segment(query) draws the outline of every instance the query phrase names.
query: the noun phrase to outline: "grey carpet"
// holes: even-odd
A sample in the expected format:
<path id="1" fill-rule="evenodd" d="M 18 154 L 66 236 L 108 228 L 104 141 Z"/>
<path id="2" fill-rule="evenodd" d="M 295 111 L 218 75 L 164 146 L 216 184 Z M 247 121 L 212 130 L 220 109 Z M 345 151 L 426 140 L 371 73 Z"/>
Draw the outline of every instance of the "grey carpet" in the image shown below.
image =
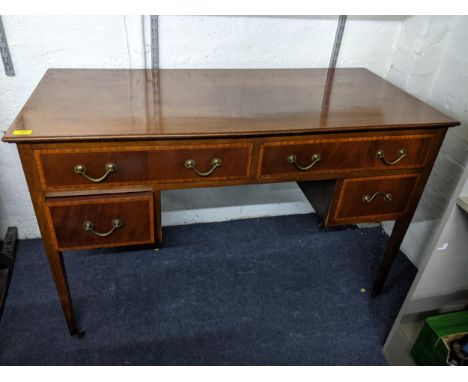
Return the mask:
<path id="1" fill-rule="evenodd" d="M 71 338 L 68 333 L 40 240 L 24 240 L 19 242 L 15 267 L 8 297 L 0 324 L 0 364 L 5 365 L 386 365 L 381 347 L 417 271 L 403 255 L 398 256 L 382 294 L 375 299 L 360 288 L 370 289 L 388 237 L 378 228 L 334 230 L 318 228 L 316 215 L 308 214 L 164 228 L 165 242 L 161 251 L 134 248 L 75 252 L 68 252 L 64 255 L 77 318 L 86 335 L 82 340 Z"/>

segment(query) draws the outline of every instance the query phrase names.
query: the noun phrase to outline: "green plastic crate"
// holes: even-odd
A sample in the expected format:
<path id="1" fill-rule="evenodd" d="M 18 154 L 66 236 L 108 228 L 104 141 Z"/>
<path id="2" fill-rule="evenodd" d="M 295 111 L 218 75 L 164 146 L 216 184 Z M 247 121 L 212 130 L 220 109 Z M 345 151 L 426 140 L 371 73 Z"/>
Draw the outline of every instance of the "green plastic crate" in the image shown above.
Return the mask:
<path id="1" fill-rule="evenodd" d="M 468 333 L 468 311 L 461 311 L 459 312 L 447 313 L 427 318 L 423 327 L 411 351 L 411 355 L 414 361 L 419 365 L 436 366 L 449 365 L 450 353 L 449 342 L 459 338 Z"/>

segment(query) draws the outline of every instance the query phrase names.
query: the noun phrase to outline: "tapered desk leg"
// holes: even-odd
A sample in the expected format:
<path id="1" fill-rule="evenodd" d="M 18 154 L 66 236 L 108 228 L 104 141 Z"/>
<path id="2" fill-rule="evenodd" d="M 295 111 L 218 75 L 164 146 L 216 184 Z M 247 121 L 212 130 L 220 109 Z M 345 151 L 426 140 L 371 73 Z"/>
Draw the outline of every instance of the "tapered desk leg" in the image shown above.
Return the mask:
<path id="1" fill-rule="evenodd" d="M 408 228 L 414 215 L 427 181 L 447 131 L 447 128 L 439 129 L 433 139 L 427 157 L 426 165 L 420 175 L 414 191 L 408 203 L 410 206 L 403 217 L 396 221 L 387 245 L 384 256 L 381 262 L 371 295 L 377 295 L 381 292 L 389 271 L 394 260 L 399 251 L 400 246 L 406 234 Z"/>
<path id="2" fill-rule="evenodd" d="M 161 246 L 163 238 L 162 234 L 161 213 L 161 192 L 159 189 L 153 188 L 154 202 L 155 231 L 155 241 L 156 239 L 157 246 Z"/>
<path id="3" fill-rule="evenodd" d="M 46 253 L 58 296 L 59 296 L 61 304 L 66 320 L 70 334 L 79 338 L 84 337 L 84 332 L 78 330 L 75 320 L 74 315 L 71 297 L 70 293 L 63 260 L 62 252 L 49 248 L 47 244 L 45 244 Z"/>
<path id="4" fill-rule="evenodd" d="M 45 196 L 42 191 L 31 145 L 21 144 L 18 148 L 24 171 L 37 219 L 43 242 L 55 285 L 68 326 L 71 335 L 79 338 L 83 338 L 84 332 L 79 331 L 75 322 L 71 298 L 62 255 L 55 244 L 51 234 L 52 228 L 49 224 L 46 215 Z"/>
<path id="5" fill-rule="evenodd" d="M 394 260 L 399 251 L 400 246 L 404 238 L 408 228 L 411 221 L 412 213 L 411 216 L 396 221 L 389 239 L 387 245 L 383 258 L 381 262 L 375 282 L 373 288 L 372 293 L 374 296 L 379 294 L 381 291 Z"/>

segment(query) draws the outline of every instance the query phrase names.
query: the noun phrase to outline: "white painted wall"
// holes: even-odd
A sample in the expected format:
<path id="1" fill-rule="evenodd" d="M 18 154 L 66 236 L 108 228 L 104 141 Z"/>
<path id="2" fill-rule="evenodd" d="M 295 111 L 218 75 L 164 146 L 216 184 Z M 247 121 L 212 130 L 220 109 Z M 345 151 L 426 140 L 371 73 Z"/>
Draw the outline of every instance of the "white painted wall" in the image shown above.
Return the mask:
<path id="1" fill-rule="evenodd" d="M 82 67 L 123 68 L 128 67 L 130 62 L 142 63 L 141 26 L 139 17 L 131 17 L 126 20 L 129 31 L 129 45 L 135 46 L 130 58 L 127 52 L 127 46 L 123 17 L 49 17 L 3 16 L 2 18 L 16 75 L 8 78 L 0 65 L 0 127 L 2 135 L 9 126 L 47 69 L 51 67 Z M 39 231 L 15 145 L 0 143 L 0 235 L 4 234 L 7 226 L 18 226 L 20 238 L 39 237 Z M 137 46 L 140 50 L 139 57 Z"/>
<path id="2" fill-rule="evenodd" d="M 465 47 L 468 36 L 468 17 L 418 17 L 350 17 L 347 23 L 338 66 L 365 66 L 446 113 L 467 123 L 468 53 Z M 325 67 L 328 63 L 337 21 L 337 17 L 160 17 L 160 66 L 166 68 Z M 149 20 L 138 16 L 48 17 L 3 16 L 3 20 L 16 72 L 16 77 L 7 77 L 0 71 L 0 130 L 6 130 L 48 67 L 142 68 L 149 64 Z M 312 210 L 294 183 L 283 184 L 170 191 L 163 193 L 164 224 L 169 225 L 304 212 Z M 403 244 L 403 250 L 416 263 L 444 210 L 466 161 L 468 130 L 464 127 L 452 129 L 447 138 L 409 232 Z M 0 143 L 0 234 L 10 225 L 18 225 L 20 238 L 37 237 L 39 233 L 15 146 Z M 384 224 L 388 231 L 392 224 Z"/>
<path id="3" fill-rule="evenodd" d="M 435 17 L 418 16 L 414 17 L 349 17 L 337 66 L 364 66 L 453 117 L 463 120 L 465 125 L 450 131 L 403 246 L 405 253 L 417 264 L 431 233 L 436 228 L 467 159 L 467 149 L 468 51 L 465 47 L 468 36 L 468 17 Z M 149 19 L 138 16 L 46 17 L 4 16 L 3 20 L 16 73 L 16 77 L 7 77 L 0 69 L 0 130 L 6 130 L 46 70 L 51 67 L 143 68 L 150 63 L 149 46 Z M 336 27 L 337 17 L 164 17 L 160 18 L 160 67 L 166 68 L 327 67 Z M 297 187 L 291 183 L 282 184 L 170 191 L 163 193 L 163 224 L 170 225 L 251 217 L 310 212 L 311 208 Z M 15 145 L 0 144 L 0 235 L 10 225 L 18 225 L 20 238 L 38 237 L 39 233 Z M 389 231 L 392 225 L 388 223 L 383 225 Z"/>
<path id="4" fill-rule="evenodd" d="M 159 22 L 161 68 L 255 68 L 278 67 L 324 67 L 328 65 L 338 18 L 330 16 L 294 17 L 201 17 L 161 16 Z M 2 16 L 16 73 L 16 77 L 7 77 L 0 69 L 0 130 L 6 130 L 46 70 L 51 67 L 96 68 L 142 68 L 150 64 L 149 33 L 149 19 L 138 16 L 46 17 Z M 168 191 L 163 194 L 163 223 L 168 225 L 272 215 L 310 212 L 311 208 L 295 184 L 281 184 L 192 190 Z M 349 17 L 347 24 L 338 66 L 364 66 L 383 76 L 388 71 L 388 62 L 402 23 L 403 17 Z M 15 146 L 0 143 L 0 234 L 10 225 L 18 225 L 20 238 L 39 237 L 39 232 Z"/>
<path id="5" fill-rule="evenodd" d="M 402 250 L 415 264 L 419 264 L 427 245 L 438 226 L 468 161 L 468 52 L 466 48 L 468 39 L 468 16 L 419 16 L 409 18 L 403 21 L 400 35 L 396 41 L 392 56 L 389 62 L 388 80 L 450 116 L 462 121 L 462 125 L 449 130 L 411 225 L 402 246 Z M 392 223 L 384 223 L 384 227 L 389 233 Z"/>

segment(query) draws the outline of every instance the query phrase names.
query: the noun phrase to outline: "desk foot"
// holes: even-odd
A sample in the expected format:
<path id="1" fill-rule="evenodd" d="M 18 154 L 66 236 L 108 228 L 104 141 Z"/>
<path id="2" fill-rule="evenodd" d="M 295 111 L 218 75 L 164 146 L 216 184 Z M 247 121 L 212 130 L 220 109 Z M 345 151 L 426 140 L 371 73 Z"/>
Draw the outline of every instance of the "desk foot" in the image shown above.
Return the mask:
<path id="1" fill-rule="evenodd" d="M 83 339 L 85 336 L 85 331 L 81 330 L 82 331 L 79 331 L 75 333 L 71 333 L 71 336 L 77 339 Z"/>
<path id="2" fill-rule="evenodd" d="M 157 252 L 158 252 L 163 249 L 163 243 L 164 242 L 160 241 L 156 243 L 154 247 L 154 251 Z"/>
<path id="3" fill-rule="evenodd" d="M 46 253 L 49 263 L 53 278 L 67 324 L 70 334 L 81 339 L 85 332 L 80 331 L 77 326 L 74 315 L 71 296 L 70 293 L 64 265 L 62 252 L 56 250 L 50 247 L 46 241 L 44 241 Z"/>
<path id="4" fill-rule="evenodd" d="M 394 226 L 386 248 L 385 253 L 381 262 L 376 279 L 374 283 L 372 291 L 372 295 L 376 296 L 380 293 L 382 289 L 395 258 L 399 251 L 400 246 L 406 233 L 411 220 L 412 215 L 410 215 L 405 218 L 396 221 Z"/>

